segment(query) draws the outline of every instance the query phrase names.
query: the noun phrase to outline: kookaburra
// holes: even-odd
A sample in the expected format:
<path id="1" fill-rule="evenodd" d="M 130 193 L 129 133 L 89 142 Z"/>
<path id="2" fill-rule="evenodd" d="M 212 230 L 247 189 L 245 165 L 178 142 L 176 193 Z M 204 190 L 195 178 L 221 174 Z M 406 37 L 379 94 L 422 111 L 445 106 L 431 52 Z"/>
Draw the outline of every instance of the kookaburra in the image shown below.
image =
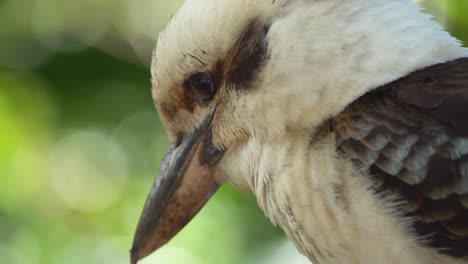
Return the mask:
<path id="1" fill-rule="evenodd" d="M 148 199 L 137 230 L 131 252 L 133 264 L 163 245 L 190 221 L 222 184 L 228 183 L 255 194 L 259 206 L 272 223 L 282 228 L 298 249 L 314 263 L 468 263 L 468 51 L 410 0 L 187 0 L 160 35 L 152 65 L 152 95 L 171 143 Z"/>

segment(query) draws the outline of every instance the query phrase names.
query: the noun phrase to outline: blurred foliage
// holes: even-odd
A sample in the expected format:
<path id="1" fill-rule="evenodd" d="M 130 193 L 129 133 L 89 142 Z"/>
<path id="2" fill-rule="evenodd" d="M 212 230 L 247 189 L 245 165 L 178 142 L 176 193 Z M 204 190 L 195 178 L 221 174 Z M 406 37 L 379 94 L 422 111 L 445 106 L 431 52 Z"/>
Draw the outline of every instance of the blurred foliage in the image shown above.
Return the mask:
<path id="1" fill-rule="evenodd" d="M 145 0 L 133 1 L 99 0 L 65 1 L 52 0 L 2 0 L 0 4 L 0 119 L 0 255 L 2 263 L 18 264 L 52 263 L 128 263 L 128 252 L 135 227 L 148 191 L 168 143 L 151 101 L 148 64 L 157 33 L 182 1 Z M 253 196 L 224 186 L 194 221 L 168 245 L 149 258 L 143 263 L 283 263 L 285 259 L 292 263 L 305 263 L 279 231 L 273 227 L 258 209 Z M 429 0 L 422 3 L 459 39 L 468 41 L 468 0 Z"/>

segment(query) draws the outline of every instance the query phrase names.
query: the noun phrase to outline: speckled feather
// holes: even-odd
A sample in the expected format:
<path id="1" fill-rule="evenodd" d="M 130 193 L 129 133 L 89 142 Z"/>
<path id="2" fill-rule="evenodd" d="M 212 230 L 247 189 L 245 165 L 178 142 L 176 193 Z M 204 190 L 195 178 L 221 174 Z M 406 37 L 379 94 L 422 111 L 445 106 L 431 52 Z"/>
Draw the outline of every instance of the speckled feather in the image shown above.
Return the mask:
<path id="1" fill-rule="evenodd" d="M 454 256 L 468 256 L 468 57 L 429 67 L 411 74 L 401 79 L 383 86 L 359 98 L 333 120 L 333 125 L 339 137 L 339 148 L 359 164 L 367 166 L 376 183 L 376 191 L 382 194 L 398 195 L 406 205 L 404 209 L 406 214 L 415 218 L 414 225 L 415 231 L 422 236 L 426 237 L 429 245 L 438 248 L 441 252 Z"/>

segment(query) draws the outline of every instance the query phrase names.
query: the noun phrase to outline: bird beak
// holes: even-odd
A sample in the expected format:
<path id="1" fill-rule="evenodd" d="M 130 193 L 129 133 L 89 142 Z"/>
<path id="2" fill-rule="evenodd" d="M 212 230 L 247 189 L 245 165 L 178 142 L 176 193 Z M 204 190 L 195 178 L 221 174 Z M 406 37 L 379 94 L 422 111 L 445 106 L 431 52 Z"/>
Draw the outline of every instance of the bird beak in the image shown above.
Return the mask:
<path id="1" fill-rule="evenodd" d="M 181 230 L 199 211 L 217 190 L 218 186 L 214 181 L 215 166 L 222 158 L 224 151 L 214 147 L 212 141 L 211 123 L 214 113 L 214 109 L 203 121 L 201 125 L 190 134 L 185 135 L 178 145 L 171 145 L 164 158 L 158 175 L 151 190 L 137 228 L 131 252 L 131 263 L 134 264 L 165 244 Z"/>

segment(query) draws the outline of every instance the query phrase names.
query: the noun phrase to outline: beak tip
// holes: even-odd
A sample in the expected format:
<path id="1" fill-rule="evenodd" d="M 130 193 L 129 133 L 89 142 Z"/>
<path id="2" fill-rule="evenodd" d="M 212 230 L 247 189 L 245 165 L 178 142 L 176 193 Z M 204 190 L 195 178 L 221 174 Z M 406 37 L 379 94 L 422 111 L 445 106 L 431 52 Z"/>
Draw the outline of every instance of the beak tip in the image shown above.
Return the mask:
<path id="1" fill-rule="evenodd" d="M 158 176 L 155 181 L 148 197 L 135 234 L 132 248 L 130 252 L 130 263 L 135 264 L 170 241 L 198 212 L 219 187 L 214 181 L 215 166 L 224 154 L 224 150 L 219 150 L 214 147 L 210 127 L 214 112 L 213 110 L 194 131 L 184 136 L 178 146 L 171 145 L 163 160 Z"/>
<path id="2" fill-rule="evenodd" d="M 161 247 L 162 246 L 153 247 L 149 247 L 149 244 L 142 244 L 134 242 L 134 244 L 130 251 L 130 263 L 132 264 L 136 264 L 144 258 L 148 256 L 155 251 Z"/>
<path id="3" fill-rule="evenodd" d="M 142 259 L 140 250 L 137 249 L 134 245 L 130 251 L 130 263 L 132 264 L 136 264 Z"/>
<path id="4" fill-rule="evenodd" d="M 133 249 L 130 252 L 130 263 L 133 264 L 137 264 L 140 259 L 141 259 L 139 255 L 137 250 Z"/>
<path id="5" fill-rule="evenodd" d="M 133 264 L 137 264 L 138 262 L 138 258 L 136 252 L 136 251 L 133 247 L 130 251 L 130 263 Z"/>

